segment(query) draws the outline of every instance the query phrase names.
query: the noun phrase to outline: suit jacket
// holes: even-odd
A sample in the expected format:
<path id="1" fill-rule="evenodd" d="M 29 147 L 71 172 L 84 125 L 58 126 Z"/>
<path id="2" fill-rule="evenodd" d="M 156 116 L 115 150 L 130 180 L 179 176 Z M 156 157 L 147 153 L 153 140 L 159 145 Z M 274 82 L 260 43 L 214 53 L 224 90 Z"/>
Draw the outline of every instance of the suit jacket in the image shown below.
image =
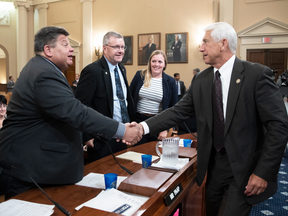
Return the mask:
<path id="1" fill-rule="evenodd" d="M 9 82 L 7 84 L 7 92 L 13 92 L 14 86 L 14 82 L 9 80 Z"/>
<path id="2" fill-rule="evenodd" d="M 1 160 L 5 160 L 27 173 L 38 183 L 45 184 L 66 184 L 75 183 L 83 178 L 84 163 L 82 142 L 79 131 L 83 131 L 87 133 L 91 134 L 95 137 L 100 136 L 110 140 L 114 136 L 118 128 L 119 123 L 102 115 L 84 105 L 74 97 L 71 87 L 62 73 L 55 68 L 55 66 L 46 61 L 42 56 L 37 55 L 26 64 L 21 72 L 7 108 L 7 118 L 4 122 L 4 126 L 0 131 L 0 156 Z M 5 170 L 2 172 L 28 182 L 32 181 L 28 177 L 17 171 L 13 170 Z M 2 170 L 0 167 L 0 175 Z"/>
<path id="3" fill-rule="evenodd" d="M 181 61 L 181 54 L 180 50 L 182 45 L 182 42 L 179 40 L 178 39 L 176 46 L 175 44 L 175 40 L 173 43 L 171 47 L 171 49 L 173 52 L 173 60 L 176 61 Z"/>
<path id="4" fill-rule="evenodd" d="M 186 92 L 186 88 L 183 81 L 179 81 L 180 87 L 181 96 L 183 96 Z M 178 88 L 177 90 L 177 95 L 178 93 Z M 176 86 L 177 86 L 177 85 L 176 84 Z"/>
<path id="5" fill-rule="evenodd" d="M 74 95 L 75 95 L 77 88 L 77 86 L 79 81 L 78 79 L 78 83 L 75 79 L 72 83 L 71 87 L 73 91 Z M 76 86 L 72 85 L 75 84 L 76 84 Z"/>
<path id="6" fill-rule="evenodd" d="M 87 106 L 110 118 L 113 118 L 113 92 L 111 78 L 109 68 L 104 55 L 101 59 L 92 63 L 87 66 L 82 70 L 75 97 Z M 129 87 L 126 76 L 126 69 L 120 62 L 118 65 L 123 76 L 127 89 L 127 99 L 128 105 L 127 107 L 129 116 L 131 121 L 135 121 L 135 114 L 134 103 L 130 92 Z M 94 139 L 94 150 L 100 149 L 105 143 L 98 139 Z M 83 135 L 84 142 L 89 140 L 93 137 L 85 132 Z"/>
<path id="7" fill-rule="evenodd" d="M 156 44 L 152 43 L 150 47 L 149 48 L 149 43 L 147 44 L 143 47 L 143 50 L 147 51 L 145 53 L 145 60 L 147 60 L 143 63 L 147 63 L 149 58 L 152 53 L 152 52 L 156 50 Z"/>
<path id="8" fill-rule="evenodd" d="M 163 72 L 162 73 L 162 79 L 163 93 L 162 106 L 162 110 L 164 110 L 172 106 L 177 103 L 178 99 L 175 81 L 175 79 Z M 141 71 L 137 71 L 131 83 L 130 88 L 131 93 L 134 100 L 136 110 L 137 112 L 137 106 L 138 102 L 139 92 L 144 83 L 144 77 L 141 76 Z"/>
<path id="9" fill-rule="evenodd" d="M 236 58 L 232 72 L 228 96 L 224 138 L 224 143 L 227 154 L 234 177 L 237 184 L 243 191 L 243 195 L 248 203 L 252 204 L 261 202 L 265 200 L 275 193 L 277 189 L 277 176 L 285 146 L 287 142 L 288 120 L 281 94 L 271 77 L 272 75 L 271 69 L 259 64 L 253 64 Z M 206 173 L 212 148 L 212 94 L 213 78 L 214 74 L 213 67 L 210 67 L 195 76 L 191 86 L 184 97 L 173 107 L 166 110 L 156 117 L 148 119 L 147 123 L 150 129 L 150 133 L 154 134 L 195 115 L 197 120 L 198 147 L 197 178 L 198 186 L 202 183 Z M 249 177 L 252 173 L 268 181 L 268 186 L 264 193 L 252 197 L 248 197 L 244 195 L 245 186 L 247 185 Z"/>

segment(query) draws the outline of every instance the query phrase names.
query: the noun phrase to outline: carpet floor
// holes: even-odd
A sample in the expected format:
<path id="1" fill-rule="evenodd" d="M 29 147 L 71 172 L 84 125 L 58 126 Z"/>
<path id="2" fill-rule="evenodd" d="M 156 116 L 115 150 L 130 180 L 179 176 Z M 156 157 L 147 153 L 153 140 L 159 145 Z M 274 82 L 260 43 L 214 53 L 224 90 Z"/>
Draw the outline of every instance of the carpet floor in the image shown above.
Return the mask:
<path id="1" fill-rule="evenodd" d="M 250 216 L 264 216 L 268 215 L 281 216 L 288 216 L 288 148 L 284 154 L 281 164 L 278 175 L 278 189 L 276 193 L 271 197 L 267 200 L 253 207 L 251 211 Z"/>

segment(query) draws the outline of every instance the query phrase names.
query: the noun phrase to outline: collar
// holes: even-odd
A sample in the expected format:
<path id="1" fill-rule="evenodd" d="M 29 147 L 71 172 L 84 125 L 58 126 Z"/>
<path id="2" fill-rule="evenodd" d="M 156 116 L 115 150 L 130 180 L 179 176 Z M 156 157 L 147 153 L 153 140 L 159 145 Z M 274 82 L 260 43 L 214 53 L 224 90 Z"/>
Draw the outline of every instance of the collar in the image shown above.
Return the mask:
<path id="1" fill-rule="evenodd" d="M 221 75 L 226 74 L 224 73 L 228 71 L 232 72 L 232 71 L 234 64 L 236 56 L 234 55 L 223 65 L 222 66 L 220 69 L 218 69 L 214 67 L 214 75 L 217 70 L 218 70 Z"/>
<path id="2" fill-rule="evenodd" d="M 119 69 L 118 63 L 117 65 L 113 65 L 112 63 L 108 61 L 106 57 L 104 56 L 105 59 L 108 65 L 109 69 L 109 71 L 114 71 L 114 70 L 116 66 L 119 72 L 120 67 Z"/>
<path id="3" fill-rule="evenodd" d="M 42 55 L 38 55 L 41 57 L 53 66 L 54 66 L 57 71 L 59 71 L 63 76 L 64 74 L 63 73 L 54 63 L 43 56 Z"/>

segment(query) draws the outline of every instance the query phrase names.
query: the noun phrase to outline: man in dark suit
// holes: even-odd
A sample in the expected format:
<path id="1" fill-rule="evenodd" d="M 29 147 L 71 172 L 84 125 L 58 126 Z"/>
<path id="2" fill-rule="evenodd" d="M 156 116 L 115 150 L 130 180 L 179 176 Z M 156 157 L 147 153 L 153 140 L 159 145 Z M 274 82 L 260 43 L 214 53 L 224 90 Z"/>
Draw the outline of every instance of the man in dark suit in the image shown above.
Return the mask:
<path id="1" fill-rule="evenodd" d="M 83 69 L 77 89 L 76 96 L 82 103 L 91 108 L 114 120 L 125 123 L 135 120 L 135 112 L 133 100 L 128 85 L 125 68 L 121 63 L 125 50 L 125 43 L 122 35 L 116 32 L 111 31 L 106 33 L 103 39 L 103 51 L 104 55 L 101 59 L 90 64 Z M 96 139 L 92 139 L 91 135 L 84 133 L 83 138 L 84 138 L 84 142 L 88 147 L 88 153 L 90 162 L 97 160 L 111 154 L 109 147 L 109 145 L 114 153 L 123 150 L 127 148 L 126 144 L 116 142 L 116 140 Z M 117 73 L 120 79 L 121 92 L 123 92 L 124 98 L 120 98 L 117 94 L 117 83 L 115 71 L 115 67 L 117 69 Z M 123 119 L 123 113 L 121 109 L 121 103 L 123 100 L 128 117 L 127 121 Z"/>
<path id="2" fill-rule="evenodd" d="M 175 35 L 175 40 L 172 45 L 171 48 L 171 49 L 173 52 L 173 60 L 176 61 L 181 61 L 181 54 L 180 50 L 182 45 L 182 43 L 179 39 L 179 36 L 177 35 Z"/>
<path id="3" fill-rule="evenodd" d="M 13 76 L 9 76 L 9 80 L 7 84 L 7 92 L 13 92 L 14 87 Z"/>
<path id="4" fill-rule="evenodd" d="M 221 22 L 212 24 L 205 28 L 206 33 L 199 50 L 203 55 L 204 62 L 212 66 L 194 76 L 191 86 L 183 98 L 173 107 L 164 111 L 155 117 L 141 123 L 143 132 L 153 134 L 168 128 L 190 117 L 196 116 L 197 122 L 198 145 L 197 166 L 197 183 L 201 186 L 207 170 L 206 195 L 206 206 L 207 216 L 221 215 L 228 216 L 234 215 L 241 216 L 249 216 L 252 205 L 264 201 L 275 193 L 277 189 L 277 175 L 287 140 L 288 122 L 287 115 L 279 88 L 275 84 L 271 77 L 273 75 L 271 69 L 262 65 L 239 60 L 235 55 L 237 44 L 237 35 L 233 27 L 226 23 Z"/>
<path id="5" fill-rule="evenodd" d="M 154 44 L 152 38 L 149 38 L 148 43 L 141 49 L 145 51 L 145 62 L 142 62 L 146 64 L 148 63 L 148 60 L 153 51 L 157 50 L 156 49 L 156 44 Z"/>
<path id="6" fill-rule="evenodd" d="M 72 83 L 72 86 L 71 87 L 73 91 L 74 95 L 75 95 L 77 88 L 79 80 L 79 76 L 80 77 L 78 73 L 76 74 L 75 75 L 75 79 Z"/>
<path id="7" fill-rule="evenodd" d="M 186 88 L 183 81 L 180 81 L 180 74 L 178 73 L 174 73 L 174 77 L 176 85 L 178 97 L 178 101 L 183 97 L 186 92 Z"/>
<path id="8" fill-rule="evenodd" d="M 80 138 L 80 131 L 88 133 L 94 137 L 102 137 L 106 139 L 116 138 L 119 139 L 127 137 L 132 143 L 136 143 L 141 139 L 140 134 L 136 128 L 128 124 L 125 125 L 107 117 L 84 105 L 78 100 L 74 96 L 71 88 L 65 77 L 61 71 L 66 70 L 72 63 L 72 54 L 74 50 L 69 43 L 68 37 L 69 33 L 65 29 L 58 27 L 43 27 L 35 36 L 34 50 L 36 55 L 26 65 L 21 72 L 16 85 L 7 110 L 7 118 L 4 122 L 4 126 L 0 131 L 0 166 L 5 166 L 4 164 L 11 163 L 20 170 L 28 174 L 39 184 L 51 185 L 64 184 L 72 184 L 80 181 L 83 177 L 84 166 L 82 140 Z M 4 190 L 6 199 L 35 187 L 30 178 L 16 170 L 3 169 L 0 167 L 0 186 Z"/>

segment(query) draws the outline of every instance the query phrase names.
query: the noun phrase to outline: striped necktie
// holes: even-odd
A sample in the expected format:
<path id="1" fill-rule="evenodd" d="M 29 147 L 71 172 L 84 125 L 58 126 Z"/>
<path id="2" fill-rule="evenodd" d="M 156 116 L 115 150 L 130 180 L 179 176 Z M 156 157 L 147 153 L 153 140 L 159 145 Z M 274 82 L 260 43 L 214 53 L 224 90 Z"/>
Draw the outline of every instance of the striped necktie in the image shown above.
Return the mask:
<path id="1" fill-rule="evenodd" d="M 121 109 L 122 122 L 125 123 L 130 122 L 130 121 L 127 108 L 126 105 L 124 96 L 120 79 L 118 71 L 117 66 L 114 68 L 115 78 L 116 90 L 116 94 L 119 100 Z"/>

